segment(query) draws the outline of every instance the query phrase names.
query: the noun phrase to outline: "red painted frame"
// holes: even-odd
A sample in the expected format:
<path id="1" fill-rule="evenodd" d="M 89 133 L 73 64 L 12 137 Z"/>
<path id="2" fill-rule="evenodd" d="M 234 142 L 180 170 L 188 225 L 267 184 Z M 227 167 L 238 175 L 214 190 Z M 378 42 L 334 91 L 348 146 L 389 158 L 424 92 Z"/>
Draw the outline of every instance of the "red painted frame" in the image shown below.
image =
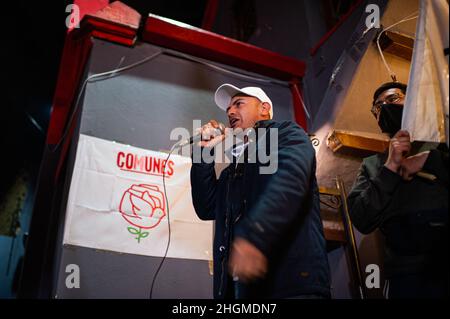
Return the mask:
<path id="1" fill-rule="evenodd" d="M 142 40 L 151 43 L 190 54 L 196 56 L 281 80 L 288 81 L 290 86 L 293 100 L 295 121 L 307 131 L 307 122 L 305 108 L 302 97 L 301 82 L 305 72 L 306 64 L 302 61 L 207 31 L 157 16 L 148 16 L 142 35 Z M 87 15 L 82 22 L 80 30 L 70 30 L 67 36 L 63 54 L 47 137 L 47 145 L 58 145 L 63 138 L 60 161 L 56 170 L 55 181 L 62 167 L 74 127 L 74 122 L 68 123 L 69 115 L 73 108 L 74 101 L 90 52 L 92 45 L 91 37 L 99 37 L 106 40 L 124 45 L 132 46 L 135 42 L 130 39 L 137 35 L 137 29 L 130 28 L 115 21 L 98 21 Z M 114 3 L 108 5 L 107 0 L 90 0 L 90 2 L 79 0 L 80 4 L 90 3 L 90 7 L 81 9 L 82 14 L 93 14 L 88 8 L 102 9 L 108 6 L 110 10 Z M 115 7 L 124 12 L 116 12 L 111 15 L 112 19 L 121 15 L 129 15 L 127 8 L 121 4 Z M 204 22 L 211 26 L 213 22 L 213 13 Z M 210 11 L 214 12 L 216 3 L 212 1 Z M 65 129 L 69 133 L 64 137 Z"/>
<path id="2" fill-rule="evenodd" d="M 296 59 L 278 54 L 277 53 L 207 31 L 197 28 L 181 24 L 175 21 L 152 15 L 148 17 L 145 26 L 143 33 L 143 40 L 158 45 L 166 47 L 197 56 L 213 61 L 222 63 L 237 67 L 260 74 L 283 80 L 289 81 L 293 78 L 302 78 L 305 73 L 305 62 Z"/>
<path id="3" fill-rule="evenodd" d="M 168 19 L 152 15 L 147 18 L 143 32 L 143 40 L 147 42 L 172 49 L 217 62 L 233 66 L 252 72 L 271 77 L 280 80 L 289 81 L 293 98 L 294 110 L 296 122 L 307 131 L 307 120 L 302 97 L 302 92 L 300 83 L 305 73 L 306 66 L 304 62 L 293 58 L 281 55 L 277 53 L 197 28 L 185 25 Z"/>

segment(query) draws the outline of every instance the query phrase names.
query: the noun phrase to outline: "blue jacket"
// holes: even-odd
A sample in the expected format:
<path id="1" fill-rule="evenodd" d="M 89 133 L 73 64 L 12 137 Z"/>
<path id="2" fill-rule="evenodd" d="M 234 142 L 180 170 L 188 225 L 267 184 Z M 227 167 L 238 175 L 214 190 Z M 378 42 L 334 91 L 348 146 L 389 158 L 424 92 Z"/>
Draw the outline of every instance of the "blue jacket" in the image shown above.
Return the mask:
<path id="1" fill-rule="evenodd" d="M 213 163 L 193 163 L 191 170 L 191 182 L 193 203 L 197 214 L 201 220 L 215 220 L 214 252 L 214 298 L 234 297 L 245 298 L 283 298 L 306 294 L 317 294 L 329 298 L 329 269 L 325 242 L 320 214 L 318 189 L 315 175 L 316 163 L 314 150 L 307 135 L 297 124 L 287 121 L 280 123 L 269 120 L 256 122 L 255 131 L 259 132 L 258 128 L 263 128 L 267 134 L 256 134 L 256 141 L 265 142 L 268 150 L 270 146 L 270 128 L 278 128 L 278 170 L 273 174 L 260 174 L 260 167 L 265 165 L 259 162 L 253 163 L 247 159 L 256 154 L 248 154 L 249 146 L 245 153 L 245 162 L 236 165 L 233 163 L 223 170 L 218 180 Z M 251 242 L 267 257 L 269 264 L 268 273 L 264 279 L 249 284 L 233 283 L 228 272 L 228 261 L 232 240 L 236 237 L 241 237 Z"/>

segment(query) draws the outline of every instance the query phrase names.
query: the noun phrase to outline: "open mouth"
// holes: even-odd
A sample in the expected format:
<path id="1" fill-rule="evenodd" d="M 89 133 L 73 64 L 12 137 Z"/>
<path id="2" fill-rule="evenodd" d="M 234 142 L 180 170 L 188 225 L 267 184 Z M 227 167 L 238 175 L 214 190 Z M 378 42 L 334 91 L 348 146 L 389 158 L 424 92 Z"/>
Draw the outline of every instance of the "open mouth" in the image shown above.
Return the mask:
<path id="1" fill-rule="evenodd" d="M 230 125 L 233 129 L 234 127 L 239 120 L 238 118 L 233 118 L 229 120 L 230 124 Z"/>

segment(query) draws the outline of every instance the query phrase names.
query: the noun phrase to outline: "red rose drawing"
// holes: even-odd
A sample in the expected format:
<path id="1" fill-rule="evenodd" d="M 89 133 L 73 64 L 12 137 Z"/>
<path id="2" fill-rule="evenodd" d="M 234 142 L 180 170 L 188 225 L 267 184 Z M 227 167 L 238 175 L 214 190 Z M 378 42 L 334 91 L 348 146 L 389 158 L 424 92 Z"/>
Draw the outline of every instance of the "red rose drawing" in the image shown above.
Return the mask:
<path id="1" fill-rule="evenodd" d="M 127 222 L 135 227 L 130 226 L 127 228 L 130 233 L 137 236 L 136 238 L 139 244 L 141 238 L 147 237 L 149 233 L 141 230 L 144 229 L 150 229 L 156 227 L 161 221 L 166 214 L 165 211 L 165 198 L 163 193 L 159 190 L 158 186 L 143 184 L 135 184 L 128 188 L 124 193 L 120 202 L 119 209 L 123 217 Z"/>

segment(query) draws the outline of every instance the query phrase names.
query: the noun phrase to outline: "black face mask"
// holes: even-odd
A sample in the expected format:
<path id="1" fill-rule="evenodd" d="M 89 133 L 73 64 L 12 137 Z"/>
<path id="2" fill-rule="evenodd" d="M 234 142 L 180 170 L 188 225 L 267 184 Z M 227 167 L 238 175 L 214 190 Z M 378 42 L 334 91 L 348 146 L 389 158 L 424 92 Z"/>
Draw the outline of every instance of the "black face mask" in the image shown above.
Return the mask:
<path id="1" fill-rule="evenodd" d="M 394 135 L 400 130 L 401 126 L 403 107 L 403 105 L 397 104 L 382 104 L 381 109 L 378 120 L 378 124 L 381 129 L 383 133 L 388 133 L 391 137 Z"/>

